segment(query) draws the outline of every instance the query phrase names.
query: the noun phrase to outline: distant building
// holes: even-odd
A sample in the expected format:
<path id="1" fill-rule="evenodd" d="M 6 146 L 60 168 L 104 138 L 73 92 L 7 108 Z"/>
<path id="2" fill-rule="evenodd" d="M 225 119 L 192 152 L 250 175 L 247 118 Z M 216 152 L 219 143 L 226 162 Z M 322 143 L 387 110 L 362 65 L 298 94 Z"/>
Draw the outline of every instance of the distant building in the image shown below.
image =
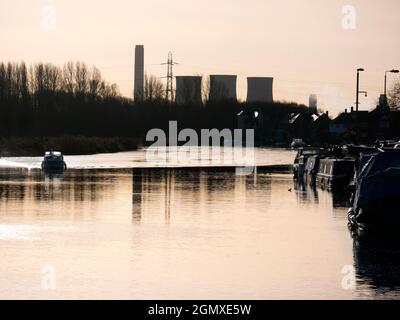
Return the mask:
<path id="1" fill-rule="evenodd" d="M 310 112 L 312 112 L 316 113 L 318 108 L 317 95 L 313 94 L 312 93 L 309 97 L 309 106 Z"/>
<path id="2" fill-rule="evenodd" d="M 312 112 L 302 112 L 297 114 L 292 114 L 289 119 L 289 130 L 292 137 L 302 138 L 306 142 L 316 141 L 321 142 L 328 139 L 329 137 L 330 124 L 331 120 L 329 116 L 328 112 L 324 113 Z"/>
<path id="3" fill-rule="evenodd" d="M 335 135 L 340 135 L 345 133 L 351 129 L 352 125 L 352 123 L 351 114 L 347 112 L 347 108 L 344 113 L 339 114 L 336 118 L 332 120 L 329 130 L 330 130 L 330 134 Z"/>
<path id="4" fill-rule="evenodd" d="M 202 76 L 176 76 L 176 103 L 180 105 L 189 104 L 202 104 Z"/>
<path id="5" fill-rule="evenodd" d="M 138 102 L 143 101 L 144 97 L 144 46 L 142 45 L 136 45 L 135 50 L 135 55 L 134 76 L 134 98 L 135 102 Z"/>
<path id="6" fill-rule="evenodd" d="M 348 113 L 347 109 L 333 120 L 330 125 L 330 133 L 332 138 L 340 141 L 349 140 L 352 142 L 367 142 L 371 143 L 377 139 L 385 139 L 400 138 L 400 111 L 391 111 L 383 99 L 381 98 L 381 104 L 371 111 L 356 111 L 352 107 Z"/>
<path id="7" fill-rule="evenodd" d="M 366 138 L 367 134 L 370 129 L 370 116 L 368 111 L 354 111 L 354 108 L 352 107 L 349 113 L 346 108 L 344 113 L 339 114 L 330 124 L 330 134 L 335 137 L 342 136 L 355 136 L 355 138 Z"/>
<path id="8" fill-rule="evenodd" d="M 264 120 L 263 113 L 260 111 L 255 111 L 241 110 L 237 115 L 237 128 L 242 130 L 249 129 L 260 129 L 262 128 L 264 124 Z"/>
<path id="9" fill-rule="evenodd" d="M 250 77 L 247 79 L 248 83 L 247 102 L 250 103 L 273 103 L 273 78 L 269 77 Z"/>
<path id="10" fill-rule="evenodd" d="M 237 100 L 237 75 L 210 75 L 210 84 L 209 101 L 214 102 L 228 100 Z"/>

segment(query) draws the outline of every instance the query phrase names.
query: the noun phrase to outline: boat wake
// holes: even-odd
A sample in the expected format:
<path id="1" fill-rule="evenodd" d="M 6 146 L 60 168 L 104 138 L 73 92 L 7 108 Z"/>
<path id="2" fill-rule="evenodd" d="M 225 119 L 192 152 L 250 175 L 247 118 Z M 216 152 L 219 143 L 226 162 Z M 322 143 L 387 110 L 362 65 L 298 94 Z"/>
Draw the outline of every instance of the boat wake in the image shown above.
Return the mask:
<path id="1" fill-rule="evenodd" d="M 1 159 L 0 160 L 0 167 L 9 168 L 22 168 L 31 169 L 32 167 L 26 164 L 12 161 Z"/>

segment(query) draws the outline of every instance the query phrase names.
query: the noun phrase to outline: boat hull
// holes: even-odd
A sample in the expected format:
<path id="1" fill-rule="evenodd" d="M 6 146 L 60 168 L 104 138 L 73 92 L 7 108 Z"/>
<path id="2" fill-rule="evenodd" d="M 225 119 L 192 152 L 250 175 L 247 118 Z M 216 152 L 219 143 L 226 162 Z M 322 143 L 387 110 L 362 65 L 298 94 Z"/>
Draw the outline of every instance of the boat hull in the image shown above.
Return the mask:
<path id="1" fill-rule="evenodd" d="M 65 169 L 66 171 L 66 165 L 64 161 L 43 161 L 41 167 L 43 171 L 48 172 L 63 172 Z"/>

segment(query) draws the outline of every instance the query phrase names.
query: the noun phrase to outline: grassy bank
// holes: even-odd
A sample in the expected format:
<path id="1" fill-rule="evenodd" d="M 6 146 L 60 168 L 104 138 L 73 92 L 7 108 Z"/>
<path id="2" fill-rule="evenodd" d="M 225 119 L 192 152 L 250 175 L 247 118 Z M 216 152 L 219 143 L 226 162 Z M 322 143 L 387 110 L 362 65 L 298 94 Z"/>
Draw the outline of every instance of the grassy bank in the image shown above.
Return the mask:
<path id="1" fill-rule="evenodd" d="M 0 157 L 6 157 L 29 156 L 42 156 L 47 151 L 51 150 L 60 151 L 67 155 L 93 154 L 98 153 L 112 153 L 137 149 L 140 145 L 140 140 L 135 138 L 107 137 L 68 136 L 63 136 L 59 137 L 22 137 L 0 138 Z"/>

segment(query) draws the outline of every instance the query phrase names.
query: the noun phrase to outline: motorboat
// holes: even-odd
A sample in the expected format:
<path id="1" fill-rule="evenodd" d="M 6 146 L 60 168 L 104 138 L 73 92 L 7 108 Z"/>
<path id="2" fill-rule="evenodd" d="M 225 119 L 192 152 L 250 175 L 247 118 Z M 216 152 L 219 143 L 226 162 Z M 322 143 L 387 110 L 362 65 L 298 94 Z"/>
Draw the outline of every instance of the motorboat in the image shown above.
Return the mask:
<path id="1" fill-rule="evenodd" d="M 348 216 L 351 229 L 358 233 L 362 233 L 368 230 L 381 231 L 397 230 L 400 225 L 399 205 L 400 193 L 400 150 L 396 149 L 392 149 L 392 151 L 380 151 L 374 154 L 361 154 L 360 161 L 355 177 L 354 186 L 354 193 L 352 199 L 352 206 L 349 210 Z"/>
<path id="2" fill-rule="evenodd" d="M 64 158 L 61 152 L 54 151 L 50 151 L 45 153 L 44 158 L 41 165 L 42 170 L 46 172 L 62 172 L 66 170 L 67 166 L 64 160 Z"/>

